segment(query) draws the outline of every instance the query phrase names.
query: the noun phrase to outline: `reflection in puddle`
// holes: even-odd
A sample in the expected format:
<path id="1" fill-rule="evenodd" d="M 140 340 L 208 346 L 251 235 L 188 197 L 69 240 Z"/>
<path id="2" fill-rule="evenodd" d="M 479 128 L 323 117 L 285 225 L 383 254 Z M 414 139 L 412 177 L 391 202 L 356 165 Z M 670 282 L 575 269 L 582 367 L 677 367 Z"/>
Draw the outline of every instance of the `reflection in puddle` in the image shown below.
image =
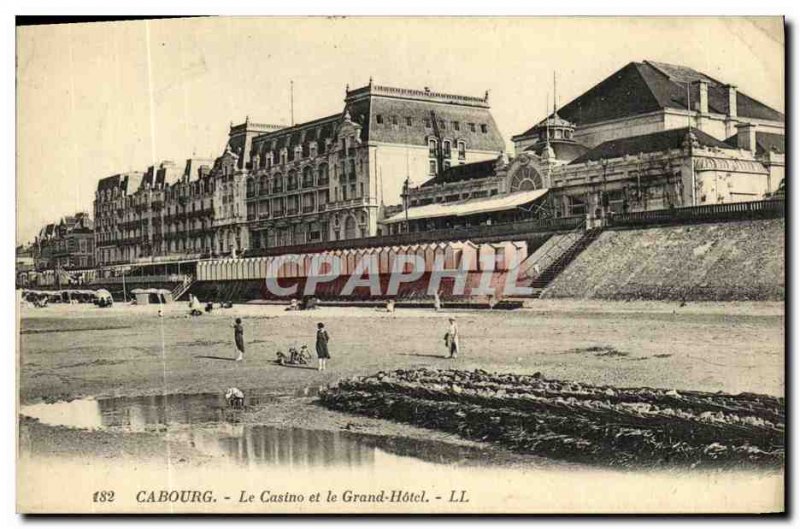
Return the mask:
<path id="1" fill-rule="evenodd" d="M 312 467 L 343 467 L 370 466 L 374 464 L 377 449 L 338 432 L 299 429 L 295 428 L 283 429 L 267 426 L 240 426 L 234 435 L 226 435 L 224 431 L 192 432 L 191 439 L 193 446 L 203 452 L 210 454 L 221 453 L 239 463 L 307 468 Z"/>
<path id="2" fill-rule="evenodd" d="M 236 420 L 239 411 L 230 409 L 222 394 L 196 394 L 158 395 L 151 396 L 96 399 L 78 399 L 68 402 L 42 403 L 20 406 L 20 414 L 37 419 L 45 425 L 85 429 L 123 429 L 129 432 L 149 432 L 163 430 L 167 425 L 198 424 Z M 255 395 L 246 397 L 245 407 L 255 407 L 277 401 L 282 396 L 274 395 Z M 304 390 L 310 394 L 312 390 Z"/>
<path id="3" fill-rule="evenodd" d="M 44 403 L 21 406 L 20 413 L 50 426 L 62 426 L 87 430 L 109 430 L 126 433 L 147 432 L 166 432 L 172 441 L 185 442 L 204 455 L 222 457 L 238 464 L 275 466 L 297 468 L 342 467 L 382 467 L 386 464 L 424 465 L 428 463 L 450 464 L 481 460 L 486 461 L 485 450 L 439 442 L 424 441 L 396 437 L 392 438 L 347 432 L 237 424 L 240 412 L 230 409 L 223 396 L 215 394 L 194 394 L 102 399 L 81 399 L 68 402 Z M 251 407 L 267 404 L 285 396 L 263 395 L 247 397 L 246 406 Z"/>

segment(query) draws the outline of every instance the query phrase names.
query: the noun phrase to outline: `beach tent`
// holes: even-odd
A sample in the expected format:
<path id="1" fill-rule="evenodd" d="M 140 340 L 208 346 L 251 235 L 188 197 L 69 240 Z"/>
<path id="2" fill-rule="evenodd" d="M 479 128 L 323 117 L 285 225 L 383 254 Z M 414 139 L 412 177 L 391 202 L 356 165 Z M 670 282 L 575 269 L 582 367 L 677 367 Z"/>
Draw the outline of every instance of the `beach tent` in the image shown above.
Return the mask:
<path id="1" fill-rule="evenodd" d="M 111 294 L 108 290 L 104 289 L 98 289 L 95 293 L 97 304 L 101 306 L 108 306 L 113 304 L 113 299 Z"/>
<path id="2" fill-rule="evenodd" d="M 163 289 L 150 288 L 148 289 L 133 289 L 131 292 L 135 297 L 137 305 L 144 305 L 152 303 L 158 304 L 161 303 L 172 303 L 172 294 L 169 290 Z"/>

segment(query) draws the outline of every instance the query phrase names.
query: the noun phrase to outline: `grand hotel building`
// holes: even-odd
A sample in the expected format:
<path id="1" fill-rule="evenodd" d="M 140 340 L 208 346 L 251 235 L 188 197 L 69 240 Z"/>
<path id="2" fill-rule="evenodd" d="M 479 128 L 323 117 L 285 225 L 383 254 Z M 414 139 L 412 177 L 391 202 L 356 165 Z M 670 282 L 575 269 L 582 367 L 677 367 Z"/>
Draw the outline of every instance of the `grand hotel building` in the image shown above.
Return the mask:
<path id="1" fill-rule="evenodd" d="M 95 201 L 97 264 L 102 265 L 142 261 L 147 262 L 175 256 L 194 258 L 209 256 L 240 255 L 244 251 L 321 241 L 350 239 L 380 234 L 386 206 L 401 204 L 407 178 L 422 174 L 433 177 L 457 165 L 494 159 L 504 151 L 504 142 L 489 109 L 488 92 L 482 97 L 464 96 L 370 84 L 354 90 L 347 89 L 341 113 L 288 127 L 249 122 L 231 126 L 224 153 L 215 160 L 190 159 L 182 170 L 168 161 L 149 168 L 146 172 L 115 175 L 99 180 Z"/>

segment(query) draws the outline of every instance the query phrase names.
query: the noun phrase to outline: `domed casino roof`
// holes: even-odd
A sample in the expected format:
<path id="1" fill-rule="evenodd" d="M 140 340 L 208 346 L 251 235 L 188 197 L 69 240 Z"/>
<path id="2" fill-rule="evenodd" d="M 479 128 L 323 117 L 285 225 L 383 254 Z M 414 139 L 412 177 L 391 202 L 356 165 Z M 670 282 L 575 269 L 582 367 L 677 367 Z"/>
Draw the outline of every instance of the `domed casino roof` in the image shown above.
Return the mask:
<path id="1" fill-rule="evenodd" d="M 575 125 L 569 121 L 560 117 L 557 112 L 554 112 L 538 123 L 534 126 L 532 130 L 535 130 L 547 127 L 558 127 L 575 128 Z"/>

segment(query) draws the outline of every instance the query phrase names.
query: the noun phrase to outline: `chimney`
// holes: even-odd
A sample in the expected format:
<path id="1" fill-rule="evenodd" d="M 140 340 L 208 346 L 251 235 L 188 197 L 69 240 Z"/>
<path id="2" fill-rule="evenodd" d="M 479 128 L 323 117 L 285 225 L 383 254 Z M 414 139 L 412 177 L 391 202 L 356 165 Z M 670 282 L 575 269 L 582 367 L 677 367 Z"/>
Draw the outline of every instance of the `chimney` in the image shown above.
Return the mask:
<path id="1" fill-rule="evenodd" d="M 728 117 L 734 118 L 738 116 L 737 107 L 737 86 L 728 84 L 725 87 L 727 91 L 728 107 Z"/>
<path id="2" fill-rule="evenodd" d="M 698 79 L 700 80 L 693 81 L 691 85 L 697 85 L 699 95 L 695 104 L 696 106 L 695 108 L 702 114 L 707 114 L 709 110 L 708 107 L 708 82 L 704 79 Z"/>
<path id="3" fill-rule="evenodd" d="M 737 145 L 740 149 L 747 150 L 755 154 L 756 150 L 756 125 L 751 123 L 741 123 L 736 126 L 737 130 Z"/>

